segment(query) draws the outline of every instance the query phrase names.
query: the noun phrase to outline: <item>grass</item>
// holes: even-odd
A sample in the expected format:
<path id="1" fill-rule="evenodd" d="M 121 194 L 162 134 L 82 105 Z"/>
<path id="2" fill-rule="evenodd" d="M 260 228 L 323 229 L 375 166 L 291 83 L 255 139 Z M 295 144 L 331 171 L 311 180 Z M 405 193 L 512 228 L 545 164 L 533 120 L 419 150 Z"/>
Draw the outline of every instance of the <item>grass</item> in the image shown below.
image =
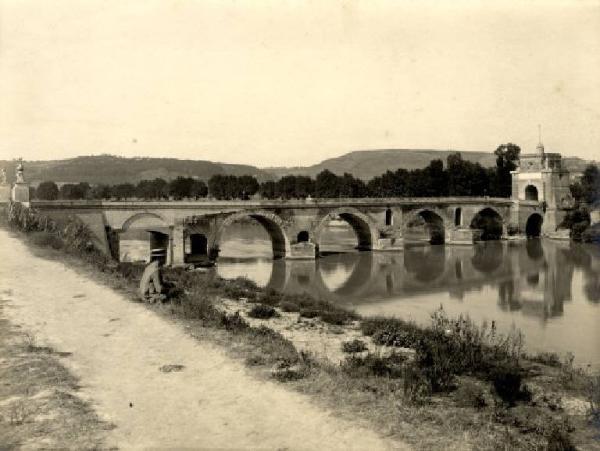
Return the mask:
<path id="1" fill-rule="evenodd" d="M 411 322 L 392 318 L 361 318 L 354 313 L 305 295 L 286 295 L 261 289 L 242 277 L 231 281 L 167 267 L 163 276 L 175 286 L 166 304 L 147 307 L 166 312 L 193 326 L 194 333 L 223 345 L 260 375 L 287 383 L 294 389 L 312 396 L 314 400 L 351 419 L 361 418 L 370 422 L 371 426 L 385 434 L 408 442 L 419 449 L 497 449 L 499 442 L 509 449 L 569 449 L 573 441 L 590 443 L 583 424 L 569 425 L 569 415 L 533 403 L 526 385 L 537 377 L 530 372 L 531 363 L 542 363 L 538 374 L 548 392 L 560 392 L 564 381 L 572 392 L 583 388 L 580 382 L 588 380 L 567 361 L 557 367 L 553 356 L 539 355 L 529 360 L 523 358 L 523 338 L 517 330 L 503 335 L 498 333 L 494 324 L 474 324 L 468 317 L 450 318 L 441 310 L 434 312 L 429 327 L 421 327 Z M 224 313 L 217 307 L 222 297 L 246 300 L 254 305 L 251 310 L 259 317 L 268 317 L 279 310 L 341 326 L 357 320 L 364 337 L 387 352 L 364 352 L 361 339 L 341 345 L 351 354 L 339 365 L 317 359 L 308 353 L 298 351 L 293 343 L 267 326 L 252 327 L 239 313 Z M 98 269 L 108 283 L 134 293 L 140 272 L 139 268 L 110 261 L 84 247 L 59 248 Z M 403 347 L 414 348 L 414 359 L 393 350 Z M 54 248 L 52 240 L 36 239 L 44 247 Z M 590 393 L 597 413 L 597 385 Z"/>

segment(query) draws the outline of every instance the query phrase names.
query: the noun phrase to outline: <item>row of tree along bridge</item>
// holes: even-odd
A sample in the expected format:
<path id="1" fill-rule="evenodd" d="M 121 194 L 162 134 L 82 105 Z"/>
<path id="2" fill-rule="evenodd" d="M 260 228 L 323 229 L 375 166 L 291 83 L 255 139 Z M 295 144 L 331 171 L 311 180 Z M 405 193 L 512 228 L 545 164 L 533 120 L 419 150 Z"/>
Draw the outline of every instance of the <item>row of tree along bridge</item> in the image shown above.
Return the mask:
<path id="1" fill-rule="evenodd" d="M 91 228 L 99 248 L 118 257 L 119 236 L 133 229 L 149 233 L 148 257 L 164 258 L 166 264 L 177 265 L 217 260 L 224 232 L 233 223 L 250 218 L 263 226 L 271 238 L 274 258 L 313 258 L 318 257 L 322 234 L 331 220 L 343 220 L 351 226 L 357 236 L 357 248 L 361 250 L 401 250 L 405 241 L 421 240 L 436 244 L 471 244 L 477 240 L 540 236 L 543 231 L 544 217 L 548 214 L 537 201 L 517 201 L 505 198 L 469 197 L 448 197 L 444 198 L 332 199 L 317 199 L 286 201 L 221 201 L 165 202 L 33 201 L 31 206 L 50 216 L 76 215 Z"/>

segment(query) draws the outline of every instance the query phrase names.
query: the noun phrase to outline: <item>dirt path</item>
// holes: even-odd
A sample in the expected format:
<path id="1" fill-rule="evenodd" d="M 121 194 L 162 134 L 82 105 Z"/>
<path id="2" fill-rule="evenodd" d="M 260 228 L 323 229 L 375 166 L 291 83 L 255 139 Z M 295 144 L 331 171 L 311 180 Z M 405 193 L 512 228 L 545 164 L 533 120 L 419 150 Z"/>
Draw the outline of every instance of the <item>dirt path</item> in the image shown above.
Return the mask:
<path id="1" fill-rule="evenodd" d="M 21 324 L 42 342 L 64 352 L 73 352 L 65 361 L 68 368 L 81 379 L 83 397 L 90 400 L 101 417 L 117 426 L 110 434 L 107 444 L 125 449 L 135 447 L 190 448 L 341 449 L 371 450 L 397 448 L 398 444 L 387 441 L 368 429 L 337 418 L 310 403 L 304 396 L 287 390 L 276 383 L 257 380 L 248 373 L 241 363 L 234 361 L 213 345 L 195 340 L 177 326 L 162 319 L 143 307 L 55 262 L 33 256 L 22 242 L 0 229 L 1 257 L 0 264 L 0 294 L 10 307 L 4 310 L 11 322 Z M 164 365 L 184 365 L 181 372 L 163 372 L 158 369 Z"/>

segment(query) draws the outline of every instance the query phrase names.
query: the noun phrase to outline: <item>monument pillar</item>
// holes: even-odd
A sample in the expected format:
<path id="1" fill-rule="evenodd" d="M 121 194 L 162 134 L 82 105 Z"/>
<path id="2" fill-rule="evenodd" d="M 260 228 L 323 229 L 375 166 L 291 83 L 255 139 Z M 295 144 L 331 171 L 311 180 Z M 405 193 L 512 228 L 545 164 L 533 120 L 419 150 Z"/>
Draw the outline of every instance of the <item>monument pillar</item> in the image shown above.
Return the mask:
<path id="1" fill-rule="evenodd" d="M 25 182 L 24 175 L 24 168 L 21 159 L 16 168 L 16 180 L 12 188 L 11 195 L 11 200 L 14 202 L 18 202 L 29 206 L 29 184 Z"/>

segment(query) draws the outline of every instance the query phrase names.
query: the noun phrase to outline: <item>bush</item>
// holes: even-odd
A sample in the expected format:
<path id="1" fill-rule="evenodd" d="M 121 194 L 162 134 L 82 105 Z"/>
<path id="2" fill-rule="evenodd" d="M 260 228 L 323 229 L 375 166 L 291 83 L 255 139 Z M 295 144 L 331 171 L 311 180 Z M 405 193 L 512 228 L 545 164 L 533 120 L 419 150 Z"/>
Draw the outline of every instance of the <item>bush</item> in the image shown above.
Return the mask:
<path id="1" fill-rule="evenodd" d="M 548 442 L 546 450 L 551 451 L 576 451 L 576 448 L 572 442 L 569 433 L 569 426 L 565 424 L 561 424 L 553 420 L 546 430 L 546 437 Z"/>
<path id="2" fill-rule="evenodd" d="M 516 367 L 498 367 L 491 372 L 490 377 L 496 392 L 502 400 L 512 406 L 519 400 L 531 400 L 531 395 L 527 389 L 522 387 L 522 377 L 521 370 Z"/>
<path id="3" fill-rule="evenodd" d="M 239 314 L 239 312 L 235 312 L 234 314 L 221 314 L 220 319 L 220 326 L 226 330 L 235 333 L 240 333 L 245 331 L 251 327 Z"/>
<path id="4" fill-rule="evenodd" d="M 454 395 L 459 406 L 466 407 L 472 407 L 480 409 L 486 406 L 487 402 L 486 403 L 485 390 L 478 384 L 471 380 L 465 380 L 460 383 Z"/>
<path id="5" fill-rule="evenodd" d="M 368 348 L 366 344 L 366 343 L 361 340 L 357 339 L 353 339 L 355 340 L 343 342 L 342 345 L 342 351 L 346 353 L 356 353 L 366 351 Z"/>
<path id="6" fill-rule="evenodd" d="M 351 312 L 344 311 L 340 310 L 341 311 L 324 311 L 319 314 L 320 318 L 326 323 L 334 325 L 344 325 L 353 319 L 355 315 Z"/>
<path id="7" fill-rule="evenodd" d="M 267 305 L 259 304 L 255 304 L 252 308 L 248 313 L 249 317 L 260 319 L 268 319 L 279 316 L 278 312 L 272 307 Z"/>
<path id="8" fill-rule="evenodd" d="M 361 321 L 361 329 L 364 335 L 371 336 L 374 343 L 381 345 L 401 347 L 414 347 L 418 342 L 426 333 L 423 329 L 419 327 L 415 324 L 394 318 L 376 317 L 372 318 L 366 318 Z"/>
<path id="9" fill-rule="evenodd" d="M 300 310 L 300 315 L 301 317 L 310 318 L 315 318 L 319 316 L 322 312 L 318 310 L 304 308 Z"/>
<path id="10" fill-rule="evenodd" d="M 403 376 L 403 366 L 407 358 L 403 355 L 399 354 L 393 354 L 387 357 L 383 357 L 369 352 L 366 356 L 361 357 L 354 354 L 347 357 L 341 365 L 342 370 L 351 377 L 358 378 L 373 376 L 380 377 L 399 378 Z"/>
<path id="11" fill-rule="evenodd" d="M 529 360 L 538 363 L 553 367 L 559 368 L 562 364 L 560 356 L 554 352 L 541 352 L 529 357 Z"/>
<path id="12" fill-rule="evenodd" d="M 281 302 L 280 307 L 284 312 L 298 312 L 300 311 L 300 307 L 296 304 L 292 302 L 288 301 L 285 301 Z"/>

